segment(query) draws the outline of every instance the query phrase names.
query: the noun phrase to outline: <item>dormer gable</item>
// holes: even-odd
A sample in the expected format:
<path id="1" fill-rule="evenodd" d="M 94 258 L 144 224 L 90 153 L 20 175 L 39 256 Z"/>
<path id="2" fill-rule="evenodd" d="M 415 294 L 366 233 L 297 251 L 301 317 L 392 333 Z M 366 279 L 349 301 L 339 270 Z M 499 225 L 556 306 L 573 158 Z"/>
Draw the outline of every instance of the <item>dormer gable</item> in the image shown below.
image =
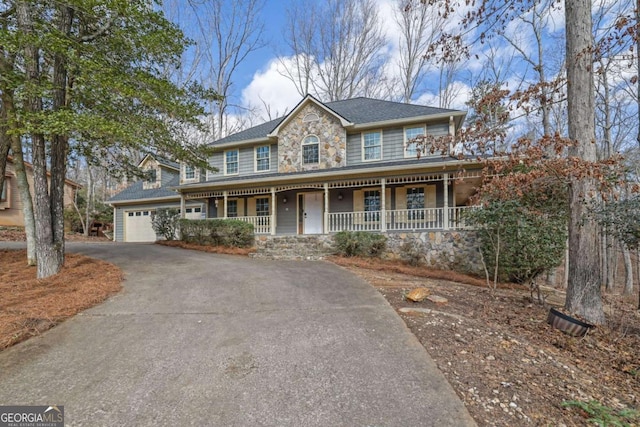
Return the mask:
<path id="1" fill-rule="evenodd" d="M 176 174 L 180 171 L 178 164 L 158 156 L 148 153 L 137 166 L 144 173 L 143 184 L 143 189 L 154 189 L 162 187 L 163 177 L 163 169 L 165 173 Z"/>
<path id="2" fill-rule="evenodd" d="M 332 116 L 340 122 L 341 126 L 345 128 L 354 125 L 351 122 L 333 110 L 328 107 L 310 94 L 307 94 L 294 108 L 267 136 L 273 138 L 278 137 L 280 130 L 288 125 L 293 119 L 300 119 L 304 122 L 310 122 L 317 121 L 322 114 Z M 315 106 L 319 111 L 315 112 L 313 108 L 311 109 L 307 108 L 310 104 Z M 305 114 L 301 114 L 304 110 Z"/>
<path id="3" fill-rule="evenodd" d="M 346 128 L 353 124 L 308 94 L 293 110 L 268 136 L 278 138 L 278 172 L 283 173 L 327 169 L 346 166 L 346 145 L 347 135 Z"/>

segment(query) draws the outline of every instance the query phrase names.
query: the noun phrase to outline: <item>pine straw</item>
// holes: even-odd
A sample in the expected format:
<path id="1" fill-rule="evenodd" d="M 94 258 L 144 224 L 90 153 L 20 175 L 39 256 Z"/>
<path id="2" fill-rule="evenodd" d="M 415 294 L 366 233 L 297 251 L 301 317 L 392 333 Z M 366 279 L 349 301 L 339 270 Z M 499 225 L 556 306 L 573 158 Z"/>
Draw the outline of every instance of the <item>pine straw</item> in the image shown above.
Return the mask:
<path id="1" fill-rule="evenodd" d="M 188 243 L 181 241 L 174 240 L 172 241 L 160 240 L 155 243 L 167 246 L 195 250 L 212 253 L 234 255 L 241 255 L 246 256 L 251 253 L 255 252 L 255 248 L 241 248 L 237 247 L 215 246 L 201 245 L 193 243 Z"/>
<path id="2" fill-rule="evenodd" d="M 377 258 L 343 257 L 339 256 L 332 256 L 325 259 L 343 267 L 352 267 L 370 270 L 390 272 L 412 276 L 441 280 L 483 287 L 487 287 L 486 280 L 453 271 L 435 269 L 424 266 L 412 266 L 401 261 L 397 260 L 384 260 Z M 506 289 L 523 288 L 519 285 L 509 283 L 498 283 L 497 288 L 502 289 Z"/>
<path id="3" fill-rule="evenodd" d="M 113 264 L 76 254 L 66 254 L 64 267 L 59 274 L 42 280 L 36 278 L 36 268 L 26 266 L 26 250 L 0 250 L 0 338 L 0 350 L 39 334 L 81 311 L 96 305 L 120 290 L 123 277 L 122 271 Z"/>

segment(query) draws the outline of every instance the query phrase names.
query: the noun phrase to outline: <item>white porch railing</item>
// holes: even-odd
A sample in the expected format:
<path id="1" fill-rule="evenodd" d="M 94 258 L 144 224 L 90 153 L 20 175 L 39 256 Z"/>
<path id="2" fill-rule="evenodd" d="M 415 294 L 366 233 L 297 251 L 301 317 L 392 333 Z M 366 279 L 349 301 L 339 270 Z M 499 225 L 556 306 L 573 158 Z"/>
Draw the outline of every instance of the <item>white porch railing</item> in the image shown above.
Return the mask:
<path id="1" fill-rule="evenodd" d="M 445 229 L 461 229 L 466 228 L 464 221 L 463 211 L 474 208 L 472 207 L 454 207 L 450 208 L 440 208 L 391 210 L 385 211 L 386 231 L 440 230 Z M 381 210 L 380 211 L 358 212 L 328 213 L 329 232 L 350 231 L 382 231 L 380 219 L 382 214 Z"/>
<path id="2" fill-rule="evenodd" d="M 231 219 L 238 220 L 246 222 L 253 224 L 255 234 L 271 234 L 271 216 L 238 216 L 240 217 L 226 218 Z"/>

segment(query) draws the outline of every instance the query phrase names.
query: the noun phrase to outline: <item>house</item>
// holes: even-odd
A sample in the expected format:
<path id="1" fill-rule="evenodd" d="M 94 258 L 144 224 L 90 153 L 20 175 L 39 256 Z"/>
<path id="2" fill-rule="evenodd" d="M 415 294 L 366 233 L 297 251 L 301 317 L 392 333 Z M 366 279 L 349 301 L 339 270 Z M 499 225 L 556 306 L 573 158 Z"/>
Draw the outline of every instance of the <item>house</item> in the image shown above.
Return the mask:
<path id="1" fill-rule="evenodd" d="M 0 226 L 13 226 L 24 227 L 23 205 L 18 186 L 13 158 L 10 155 L 7 160 L 7 164 L 5 172 L 5 179 L 4 184 L 0 192 Z M 75 198 L 75 192 L 83 186 L 71 180 L 66 179 L 64 189 L 64 203 L 65 207 L 72 205 Z M 31 189 L 33 189 L 33 166 L 29 163 L 25 162 L 25 168 L 28 182 Z"/>
<path id="2" fill-rule="evenodd" d="M 462 227 L 461 214 L 481 179 L 481 165 L 446 155 L 425 153 L 418 158 L 413 140 L 418 135 L 453 136 L 461 126 L 466 113 L 462 111 L 386 101 L 361 97 L 324 104 L 309 94 L 285 116 L 223 138 L 212 143 L 217 150 L 209 162 L 218 172 L 200 171 L 188 166 L 153 161 L 150 156 L 146 167 L 157 169 L 153 190 L 148 183 L 138 182 L 109 201 L 115 208 L 115 240 L 122 241 L 155 240 L 155 235 L 137 230 L 149 227 L 149 211 L 160 206 L 180 206 L 184 216 L 199 216 L 203 218 L 233 218 L 253 223 L 256 234 L 265 236 L 326 235 L 344 230 L 362 230 L 403 234 L 416 232 L 457 230 Z"/>
<path id="3" fill-rule="evenodd" d="M 173 208 L 180 209 L 181 203 L 180 195 L 174 190 L 180 183 L 181 168 L 180 164 L 154 154 L 147 154 L 137 166 L 145 173 L 145 178 L 137 181 L 111 198 L 108 202 L 114 209 L 114 240 L 130 242 L 151 242 L 157 239 L 151 224 L 151 219 L 156 210 L 162 208 Z M 185 217 L 193 219 L 203 219 L 206 211 L 202 202 L 191 201 L 185 204 Z"/>

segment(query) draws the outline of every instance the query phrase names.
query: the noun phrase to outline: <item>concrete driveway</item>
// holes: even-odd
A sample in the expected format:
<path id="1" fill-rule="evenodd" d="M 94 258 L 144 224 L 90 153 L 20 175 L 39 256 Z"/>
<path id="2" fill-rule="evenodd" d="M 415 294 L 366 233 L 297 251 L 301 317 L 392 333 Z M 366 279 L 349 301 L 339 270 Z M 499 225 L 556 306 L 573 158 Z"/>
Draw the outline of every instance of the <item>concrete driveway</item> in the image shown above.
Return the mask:
<path id="1" fill-rule="evenodd" d="M 124 290 L 120 294 L 37 337 L 0 353 L 0 404 L 65 405 L 66 426 L 457 426 L 476 425 L 427 353 L 384 299 L 371 287 L 347 271 L 326 262 L 266 261 L 140 244 L 68 244 L 68 250 L 107 260 L 119 265 L 125 272 Z"/>

